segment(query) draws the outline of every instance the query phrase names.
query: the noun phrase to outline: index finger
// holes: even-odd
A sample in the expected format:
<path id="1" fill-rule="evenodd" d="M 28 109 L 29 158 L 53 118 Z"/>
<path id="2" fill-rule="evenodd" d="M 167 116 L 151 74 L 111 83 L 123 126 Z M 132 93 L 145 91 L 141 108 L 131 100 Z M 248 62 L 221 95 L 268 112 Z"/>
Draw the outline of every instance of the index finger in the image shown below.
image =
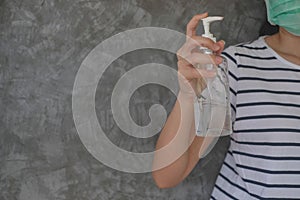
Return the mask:
<path id="1" fill-rule="evenodd" d="M 207 11 L 206 13 L 196 15 L 191 19 L 187 25 L 186 32 L 187 37 L 191 37 L 195 35 L 196 35 L 196 31 L 199 21 L 200 20 L 208 16 L 208 15 Z"/>

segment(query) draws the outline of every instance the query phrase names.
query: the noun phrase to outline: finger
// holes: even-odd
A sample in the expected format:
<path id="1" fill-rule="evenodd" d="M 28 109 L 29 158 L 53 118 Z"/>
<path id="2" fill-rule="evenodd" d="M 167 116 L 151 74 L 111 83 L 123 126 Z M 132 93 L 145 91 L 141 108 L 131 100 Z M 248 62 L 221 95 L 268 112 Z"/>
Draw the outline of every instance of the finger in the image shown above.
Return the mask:
<path id="1" fill-rule="evenodd" d="M 196 68 L 185 60 L 180 60 L 177 62 L 178 66 L 178 73 L 182 75 L 183 77 L 189 81 L 195 78 L 201 78 L 201 74 L 195 69 Z"/>
<path id="2" fill-rule="evenodd" d="M 193 65 L 202 64 L 200 65 L 211 64 L 218 65 L 222 63 L 223 60 L 221 56 L 215 55 L 208 55 L 200 53 L 193 53 L 184 58 L 187 62 Z"/>
<path id="3" fill-rule="evenodd" d="M 225 41 L 223 40 L 219 41 L 215 44 L 219 45 L 220 49 L 215 52 L 217 53 L 215 54 L 220 55 L 223 50 L 224 50 L 225 46 Z"/>
<path id="4" fill-rule="evenodd" d="M 186 50 L 187 49 L 184 44 L 177 52 L 176 54 L 177 58 L 177 60 L 184 60 L 184 58 L 188 56 L 190 53 L 191 55 L 191 52 Z"/>
<path id="5" fill-rule="evenodd" d="M 216 76 L 216 71 L 214 70 L 209 70 L 199 69 L 195 68 L 194 70 L 193 68 L 193 73 L 194 73 L 196 77 L 195 77 L 196 79 L 199 75 L 197 74 L 200 74 L 201 78 L 205 77 L 206 78 L 211 78 Z"/>
<path id="6" fill-rule="evenodd" d="M 187 80 L 191 80 L 196 78 L 209 77 L 214 77 L 216 75 L 216 71 L 215 70 L 211 70 L 199 69 L 196 68 L 191 65 L 185 65 L 181 63 L 184 61 L 178 61 L 178 72 L 184 76 Z"/>
<path id="7" fill-rule="evenodd" d="M 207 17 L 208 15 L 207 11 L 206 13 L 196 15 L 191 19 L 187 25 L 186 31 L 186 35 L 189 37 L 191 37 L 195 35 L 196 35 L 196 31 L 198 24 L 200 20 Z"/>
<path id="8" fill-rule="evenodd" d="M 180 73 L 188 80 L 197 79 L 202 79 L 203 77 L 207 78 L 211 78 L 216 76 L 216 71 L 214 70 L 208 70 L 193 68 L 187 68 L 184 70 L 177 71 Z"/>
<path id="9" fill-rule="evenodd" d="M 177 61 L 178 69 L 182 68 L 193 67 L 195 67 L 185 59 L 181 59 Z"/>
<path id="10" fill-rule="evenodd" d="M 188 38 L 186 43 L 177 51 L 177 58 L 179 59 L 184 58 L 190 55 L 190 54 L 194 52 L 192 51 L 198 49 L 198 53 L 199 51 L 198 47 L 201 46 L 211 46 L 213 45 L 213 41 L 207 38 L 195 36 L 193 38 L 191 37 Z"/>
<path id="11" fill-rule="evenodd" d="M 193 49 L 197 47 L 205 47 L 212 50 L 213 52 L 219 51 L 222 46 L 220 44 L 216 43 L 212 40 L 211 39 L 200 36 L 192 36 L 194 37 L 189 37 L 187 41 L 183 46 L 182 50 L 183 52 L 192 50 Z"/>
<path id="12" fill-rule="evenodd" d="M 181 75 L 181 79 L 179 80 L 183 81 L 183 80 L 187 82 L 192 80 L 195 79 L 202 79 L 202 76 L 200 72 L 199 72 L 195 69 L 187 69 L 183 70 L 177 71 L 179 72 L 177 73 Z"/>

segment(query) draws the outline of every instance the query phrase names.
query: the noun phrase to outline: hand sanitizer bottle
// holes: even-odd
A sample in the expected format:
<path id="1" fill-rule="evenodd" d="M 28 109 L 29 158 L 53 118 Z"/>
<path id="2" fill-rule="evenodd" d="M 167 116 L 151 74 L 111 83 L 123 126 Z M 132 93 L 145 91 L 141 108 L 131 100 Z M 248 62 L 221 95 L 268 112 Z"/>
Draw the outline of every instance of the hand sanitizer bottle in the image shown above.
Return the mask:
<path id="1" fill-rule="evenodd" d="M 223 56 L 223 61 L 220 65 L 210 64 L 200 64 L 196 65 L 197 68 L 207 70 L 213 70 L 216 72 L 216 76 L 211 78 L 207 78 L 199 79 L 197 85 L 197 97 L 199 105 L 200 114 L 198 124 L 198 129 L 196 134 L 199 136 L 211 136 L 215 137 L 228 135 L 232 133 L 232 129 L 230 109 L 229 92 L 228 69 L 227 60 Z M 211 22 L 223 20 L 223 17 L 214 16 L 216 17 L 209 17 L 202 19 L 205 33 L 201 36 L 212 39 L 216 43 L 216 38 L 210 32 L 210 24 Z M 213 51 L 205 47 L 199 47 L 199 50 L 201 53 L 210 55 L 215 53 Z M 204 84 L 206 87 L 202 90 Z M 205 83 L 202 83 L 204 79 Z"/>

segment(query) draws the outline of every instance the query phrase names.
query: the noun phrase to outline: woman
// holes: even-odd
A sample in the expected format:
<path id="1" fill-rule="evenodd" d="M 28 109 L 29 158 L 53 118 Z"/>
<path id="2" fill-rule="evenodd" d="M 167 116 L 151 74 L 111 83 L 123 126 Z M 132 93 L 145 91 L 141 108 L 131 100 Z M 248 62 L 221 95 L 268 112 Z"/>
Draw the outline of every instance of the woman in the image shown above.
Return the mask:
<path id="1" fill-rule="evenodd" d="M 178 72 L 185 78 L 179 78 L 180 89 L 175 106 L 169 116 L 157 142 L 157 149 L 166 146 L 176 136 L 176 145 L 180 150 L 187 149 L 178 159 L 161 169 L 153 171 L 153 177 L 158 187 L 163 188 L 174 187 L 187 177 L 206 150 L 207 143 L 203 137 L 195 137 L 194 106 L 194 90 L 196 86 L 196 80 L 204 76 L 215 76 L 211 73 L 206 71 L 197 71 L 192 65 L 196 63 L 213 63 L 218 64 L 222 63 L 221 53 L 227 58 L 229 65 L 230 98 L 232 110 L 234 132 L 231 136 L 230 146 L 211 195 L 211 199 L 300 199 L 300 52 L 300 0 L 270 0 L 266 2 L 268 14 L 268 21 L 279 26 L 279 32 L 271 36 L 263 36 L 252 42 L 229 47 L 223 53 L 224 41 L 215 42 L 196 35 L 196 30 L 199 20 L 207 17 L 207 13 L 194 16 L 187 26 L 187 41 L 178 52 Z M 193 51 L 196 45 L 189 37 L 198 44 L 218 52 L 216 56 L 205 56 Z M 178 150 L 172 147 L 168 153 L 155 154 L 154 167 L 160 164 L 168 157 Z"/>

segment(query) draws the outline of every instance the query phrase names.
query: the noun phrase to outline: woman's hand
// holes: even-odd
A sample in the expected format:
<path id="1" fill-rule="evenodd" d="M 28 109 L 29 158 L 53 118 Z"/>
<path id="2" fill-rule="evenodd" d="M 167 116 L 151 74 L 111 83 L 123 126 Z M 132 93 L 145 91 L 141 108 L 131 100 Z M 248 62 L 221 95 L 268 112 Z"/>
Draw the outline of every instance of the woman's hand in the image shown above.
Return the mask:
<path id="1" fill-rule="evenodd" d="M 184 45 L 177 51 L 178 67 L 178 79 L 180 88 L 180 92 L 189 95 L 193 96 L 199 92 L 197 85 L 198 83 L 202 89 L 205 87 L 205 82 L 203 81 L 203 77 L 215 77 L 215 71 L 209 71 L 201 69 L 198 69 L 194 67 L 197 64 L 213 64 L 217 65 L 222 63 L 222 58 L 220 55 L 224 48 L 224 41 L 213 42 L 211 39 L 195 35 L 198 24 L 201 19 L 206 18 L 209 14 L 205 13 L 203 14 L 195 15 L 190 21 L 187 25 L 186 32 L 186 41 Z M 210 49 L 216 53 L 215 55 L 207 55 L 197 52 L 197 47 L 201 47 L 199 46 L 205 47 Z"/>

